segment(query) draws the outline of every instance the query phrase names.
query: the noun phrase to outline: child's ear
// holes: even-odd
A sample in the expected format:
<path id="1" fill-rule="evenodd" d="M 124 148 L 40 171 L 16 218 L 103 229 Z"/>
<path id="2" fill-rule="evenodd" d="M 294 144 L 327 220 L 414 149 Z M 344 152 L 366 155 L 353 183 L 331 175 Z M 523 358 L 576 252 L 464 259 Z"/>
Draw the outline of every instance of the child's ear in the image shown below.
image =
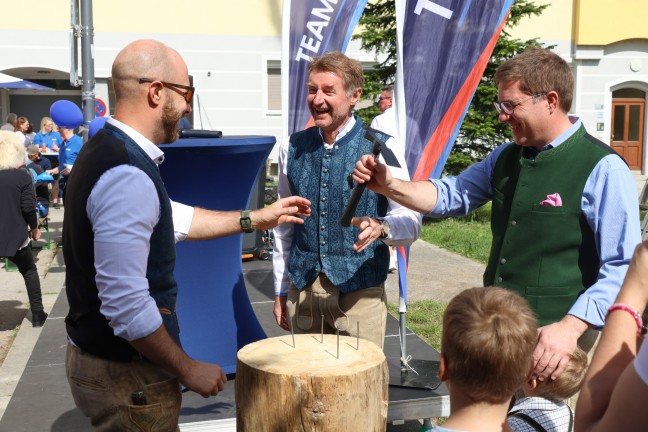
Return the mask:
<path id="1" fill-rule="evenodd" d="M 447 360 L 446 356 L 442 353 L 440 353 L 440 360 L 438 376 L 444 382 L 448 380 L 447 371 Z"/>
<path id="2" fill-rule="evenodd" d="M 538 386 L 538 380 L 535 378 L 529 378 L 524 384 L 524 386 L 527 390 L 534 391 Z"/>

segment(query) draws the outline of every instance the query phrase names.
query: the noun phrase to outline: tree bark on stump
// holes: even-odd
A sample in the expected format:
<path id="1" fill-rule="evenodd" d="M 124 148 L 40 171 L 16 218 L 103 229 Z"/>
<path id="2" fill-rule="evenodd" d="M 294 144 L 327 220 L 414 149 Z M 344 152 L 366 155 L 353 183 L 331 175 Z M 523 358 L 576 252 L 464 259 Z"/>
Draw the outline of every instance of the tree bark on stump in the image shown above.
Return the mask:
<path id="1" fill-rule="evenodd" d="M 248 345 L 239 350 L 235 383 L 237 422 L 237 431 L 267 431 L 271 432 L 290 431 L 385 431 L 388 405 L 388 371 L 386 359 L 382 350 L 374 344 L 361 338 L 359 344 L 355 337 L 339 336 L 339 359 L 337 337 L 333 335 L 323 335 L 323 343 L 320 335 L 301 334 L 294 336 L 295 346 L 291 335 L 266 339 Z"/>

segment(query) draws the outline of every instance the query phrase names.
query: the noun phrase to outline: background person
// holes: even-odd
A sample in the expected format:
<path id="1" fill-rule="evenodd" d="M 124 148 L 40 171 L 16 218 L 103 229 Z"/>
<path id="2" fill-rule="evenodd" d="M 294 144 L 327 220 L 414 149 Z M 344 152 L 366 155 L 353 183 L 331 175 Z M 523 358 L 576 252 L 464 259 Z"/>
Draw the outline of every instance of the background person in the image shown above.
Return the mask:
<path id="1" fill-rule="evenodd" d="M 40 130 L 34 137 L 33 144 L 37 145 L 42 152 L 58 152 L 63 140 L 60 134 L 56 129 L 53 120 L 49 117 L 46 116 L 41 119 Z"/>
<path id="2" fill-rule="evenodd" d="M 573 75 L 567 63 L 557 55 L 545 49 L 529 49 L 503 63 L 495 74 L 499 98 L 495 104 L 500 120 L 509 124 L 515 141 L 499 146 L 484 160 L 474 164 L 457 177 L 410 182 L 394 178 L 385 165 L 365 155 L 357 164 L 353 179 L 360 182 L 368 181 L 368 188 L 431 217 L 464 215 L 492 200 L 491 225 L 493 240 L 488 264 L 484 276 L 484 285 L 497 285 L 518 292 L 528 300 L 541 325 L 536 349 L 534 374 L 540 380 L 555 379 L 563 372 L 577 344 L 588 353 L 596 340 L 597 332 L 587 330 L 604 325 L 605 314 L 618 292 L 635 245 L 640 241 L 638 203 L 633 176 L 624 161 L 608 146 L 589 135 L 578 118 L 568 115 L 573 96 Z"/>
<path id="3" fill-rule="evenodd" d="M 37 159 L 39 155 L 39 151 L 37 145 L 30 145 L 27 149 L 27 161 L 25 166 L 31 173 L 33 178 L 37 201 L 40 205 L 38 214 L 39 218 L 44 218 L 49 214 L 50 198 L 49 184 L 50 182 L 37 179 L 40 174 L 46 172 L 40 164 L 38 164 Z"/>
<path id="4" fill-rule="evenodd" d="M 381 131 L 393 137 L 396 137 L 396 119 L 395 112 L 393 108 L 393 85 L 387 85 L 382 88 L 379 98 L 379 109 L 381 110 L 381 114 L 377 116 L 372 120 L 371 127 Z"/>
<path id="5" fill-rule="evenodd" d="M 316 126 L 291 135 L 289 140 L 280 148 L 279 163 L 278 192 L 280 197 L 303 196 L 312 202 L 312 215 L 303 225 L 283 226 L 276 229 L 273 262 L 275 286 L 275 319 L 284 330 L 291 324 L 296 333 L 319 333 L 321 329 L 321 315 L 325 315 L 324 332 L 355 336 L 360 322 L 360 336 L 383 347 L 386 319 L 386 296 L 384 287 L 389 265 L 389 245 L 408 245 L 418 238 L 421 225 L 421 216 L 371 191 L 365 191 L 355 213 L 363 217 L 354 217 L 350 227 L 342 227 L 339 221 L 353 190 L 350 174 L 358 157 L 372 149 L 373 143 L 365 138 L 364 123 L 351 113 L 362 93 L 363 73 L 361 64 L 339 52 L 329 52 L 309 63 L 307 103 Z M 394 150 L 396 140 L 376 131 L 377 138 L 385 142 L 381 158 L 388 161 L 401 178 L 409 179 L 403 155 Z"/>
<path id="6" fill-rule="evenodd" d="M 9 113 L 6 119 L 6 123 L 0 127 L 0 130 L 14 131 L 15 127 L 16 121 L 18 117 L 15 113 Z"/>
<path id="7" fill-rule="evenodd" d="M 26 148 L 31 143 L 26 134 L 30 126 L 29 121 L 26 116 L 19 116 L 16 121 L 16 123 L 14 127 L 14 131 Z"/>
<path id="8" fill-rule="evenodd" d="M 389 85 L 382 88 L 379 98 L 379 109 L 381 110 L 381 114 L 377 116 L 372 120 L 371 127 L 393 137 L 396 137 L 396 119 L 393 107 L 393 85 Z M 390 245 L 390 250 L 389 273 L 393 272 L 397 270 L 397 261 L 396 248 Z"/>
<path id="9" fill-rule="evenodd" d="M 38 240 L 41 234 L 38 228 L 37 206 L 32 177 L 26 169 L 17 169 L 25 164 L 26 159 L 24 145 L 13 131 L 0 131 L 0 209 L 0 256 L 8 258 L 16 264 L 24 280 L 29 300 L 33 327 L 39 327 L 43 326 L 48 314 L 44 311 L 39 277 L 30 246 L 29 230 L 33 239 Z"/>
<path id="10" fill-rule="evenodd" d="M 66 127 L 58 127 L 63 141 L 59 149 L 58 162 L 60 164 L 49 173 L 54 174 L 60 174 L 57 183 L 59 192 L 53 199 L 55 208 L 63 204 L 65 197 L 65 191 L 68 178 L 78 155 L 83 145 L 82 138 L 78 135 L 74 134 L 74 130 Z"/>
<path id="11" fill-rule="evenodd" d="M 117 54 L 111 70 L 116 102 L 114 115 L 80 152 L 68 181 L 63 229 L 67 297 L 70 309 L 65 322 L 70 343 L 66 355 L 67 378 L 76 404 L 98 431 L 147 430 L 154 424 L 156 430 L 177 431 L 181 402 L 181 384 L 205 397 L 215 395 L 224 388 L 226 378 L 220 366 L 191 359 L 180 346 L 176 306 L 177 286 L 173 275 L 176 241 L 210 239 L 240 233 L 245 229 L 268 229 L 280 223 L 304 223 L 300 217 L 309 215 L 308 201 L 294 196 L 246 214 L 236 211 L 214 211 L 191 207 L 170 201 L 157 168 L 165 155 L 156 145 L 176 141 L 180 117 L 190 113 L 194 88 L 190 86 L 187 65 L 175 50 L 157 41 L 139 40 L 129 44 Z"/>

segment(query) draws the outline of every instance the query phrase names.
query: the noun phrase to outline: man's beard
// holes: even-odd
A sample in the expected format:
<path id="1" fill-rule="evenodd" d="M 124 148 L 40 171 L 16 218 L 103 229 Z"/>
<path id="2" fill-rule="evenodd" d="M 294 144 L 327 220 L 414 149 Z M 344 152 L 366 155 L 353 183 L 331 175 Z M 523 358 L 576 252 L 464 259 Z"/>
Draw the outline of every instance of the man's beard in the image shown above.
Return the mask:
<path id="1" fill-rule="evenodd" d="M 162 124 L 163 138 L 162 143 L 172 143 L 178 139 L 179 123 L 182 118 L 184 114 L 181 110 L 176 110 L 174 106 L 171 102 L 167 102 L 163 109 Z"/>

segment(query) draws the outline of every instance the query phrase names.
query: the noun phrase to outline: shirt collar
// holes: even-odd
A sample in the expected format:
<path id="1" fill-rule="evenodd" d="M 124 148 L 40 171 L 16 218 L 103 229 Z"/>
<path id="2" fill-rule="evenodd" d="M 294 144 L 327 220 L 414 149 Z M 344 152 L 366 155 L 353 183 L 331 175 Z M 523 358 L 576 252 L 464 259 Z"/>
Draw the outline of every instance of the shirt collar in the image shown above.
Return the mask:
<path id="1" fill-rule="evenodd" d="M 335 142 L 339 141 L 340 140 L 347 134 L 351 131 L 354 126 L 356 122 L 355 116 L 351 114 L 351 116 L 347 122 L 340 128 L 337 135 L 336 134 Z M 323 133 L 321 128 L 318 128 L 319 133 L 323 140 Z"/>
<path id="2" fill-rule="evenodd" d="M 569 119 L 573 126 L 571 126 L 555 139 L 540 151 L 543 151 L 548 148 L 554 148 L 559 146 L 575 133 L 582 125 L 582 121 L 578 117 L 574 116 L 569 116 Z"/>
<path id="3" fill-rule="evenodd" d="M 136 144 L 140 146 L 145 153 L 158 165 L 164 161 L 164 154 L 162 150 L 148 139 L 131 127 L 119 121 L 112 117 L 110 117 L 106 122 L 126 133 Z"/>
<path id="4" fill-rule="evenodd" d="M 557 147 L 563 143 L 577 131 L 582 125 L 582 121 L 578 117 L 574 116 L 569 116 L 569 119 L 572 124 L 571 126 L 555 139 L 551 142 L 543 147 L 539 151 L 532 147 L 527 147 L 526 157 L 533 159 L 540 153 Z"/>

